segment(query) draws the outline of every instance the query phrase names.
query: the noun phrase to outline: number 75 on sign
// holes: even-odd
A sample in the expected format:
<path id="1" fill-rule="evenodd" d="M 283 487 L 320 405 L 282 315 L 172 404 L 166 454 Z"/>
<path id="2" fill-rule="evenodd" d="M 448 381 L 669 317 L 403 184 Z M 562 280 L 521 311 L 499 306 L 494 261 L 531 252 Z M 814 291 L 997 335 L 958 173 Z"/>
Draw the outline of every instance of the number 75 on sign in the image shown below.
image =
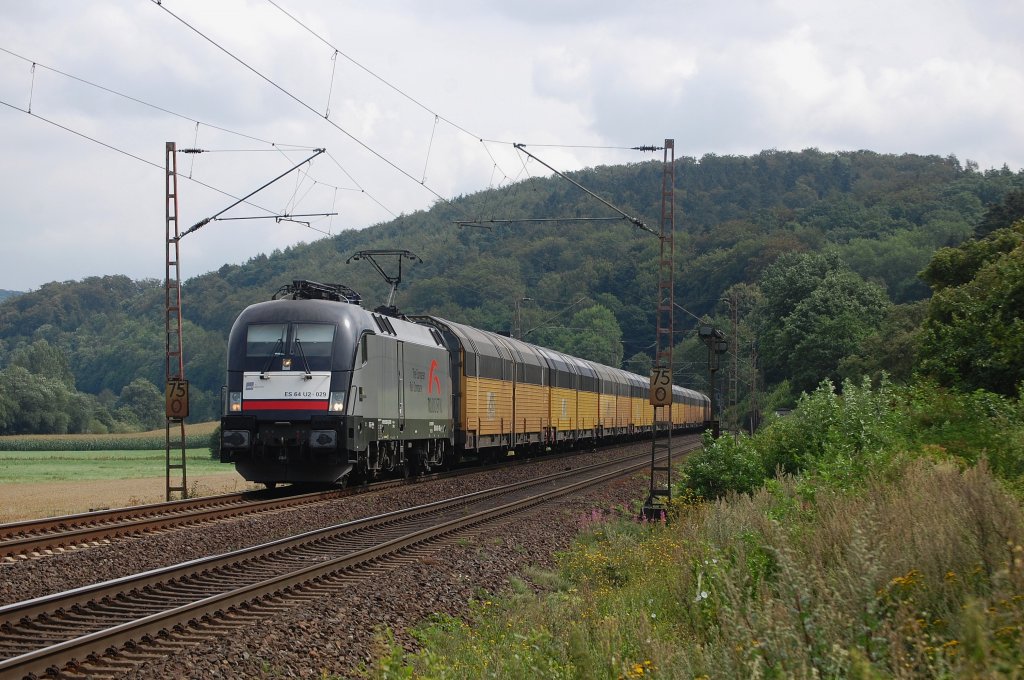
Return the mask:
<path id="1" fill-rule="evenodd" d="M 672 395 L 671 370 L 666 367 L 654 367 L 651 372 L 650 379 L 650 403 L 654 406 L 667 406 L 672 404 Z"/>
<path id="2" fill-rule="evenodd" d="M 189 389 L 187 380 L 168 380 L 166 387 L 166 417 L 170 419 L 183 419 L 189 416 Z"/>

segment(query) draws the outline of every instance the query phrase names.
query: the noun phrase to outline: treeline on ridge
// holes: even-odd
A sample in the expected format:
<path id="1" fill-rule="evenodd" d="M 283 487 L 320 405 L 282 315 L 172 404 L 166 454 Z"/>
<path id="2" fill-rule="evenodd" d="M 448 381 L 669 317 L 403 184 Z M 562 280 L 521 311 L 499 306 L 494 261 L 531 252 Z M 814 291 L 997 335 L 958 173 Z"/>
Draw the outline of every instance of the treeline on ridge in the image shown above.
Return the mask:
<path id="1" fill-rule="evenodd" d="M 932 287 L 947 306 L 964 302 L 951 292 L 992 261 L 972 250 L 958 259 L 939 249 L 995 239 L 999 245 L 977 247 L 989 255 L 1013 253 L 1013 236 L 999 231 L 1019 219 L 1024 174 L 1005 168 L 982 171 L 953 157 L 879 154 L 867 151 L 828 153 L 812 149 L 799 152 L 766 151 L 752 156 L 710 156 L 677 159 L 676 274 L 677 381 L 706 391 L 705 349 L 692 335 L 699 317 L 729 330 L 728 299 L 739 308 L 740 354 L 758 351 L 758 382 L 784 386 L 774 396 L 780 403 L 824 377 L 915 370 L 905 357 L 888 350 L 904 341 L 916 347 L 925 322 L 931 347 L 921 361 L 951 382 L 956 371 L 943 372 L 941 346 L 962 331 L 941 329 L 956 313 L 927 307 Z M 654 340 L 658 240 L 627 222 L 493 223 L 488 229 L 457 227 L 456 220 L 608 216 L 607 209 L 559 178 L 534 178 L 503 188 L 486 190 L 380 224 L 252 258 L 188 280 L 183 286 L 186 375 L 192 386 L 192 420 L 209 420 L 218 416 L 227 332 L 238 311 L 297 278 L 344 283 L 361 292 L 368 307 L 383 303 L 387 288 L 370 266 L 344 261 L 359 248 L 404 248 L 417 253 L 424 263 L 407 268 L 397 302 L 404 312 L 438 315 L 499 332 L 521 332 L 527 340 L 641 373 L 649 370 Z M 52 284 L 0 302 L 0 434 L 129 431 L 163 423 L 163 282 L 113 275 Z M 653 226 L 660 220 L 661 162 L 591 168 L 572 174 L 577 181 Z M 932 261 L 938 250 L 949 264 L 944 270 Z M 514 328 L 518 307 L 522 328 Z"/>

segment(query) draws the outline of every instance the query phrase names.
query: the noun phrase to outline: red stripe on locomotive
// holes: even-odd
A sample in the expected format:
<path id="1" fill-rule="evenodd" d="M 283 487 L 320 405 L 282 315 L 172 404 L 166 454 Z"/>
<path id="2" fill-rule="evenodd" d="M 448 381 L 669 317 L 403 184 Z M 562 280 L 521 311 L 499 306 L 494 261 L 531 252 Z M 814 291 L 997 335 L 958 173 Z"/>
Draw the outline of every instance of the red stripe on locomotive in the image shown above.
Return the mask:
<path id="1" fill-rule="evenodd" d="M 329 402 L 326 400 L 243 400 L 242 411 L 283 410 L 303 410 L 324 411 L 328 410 Z"/>

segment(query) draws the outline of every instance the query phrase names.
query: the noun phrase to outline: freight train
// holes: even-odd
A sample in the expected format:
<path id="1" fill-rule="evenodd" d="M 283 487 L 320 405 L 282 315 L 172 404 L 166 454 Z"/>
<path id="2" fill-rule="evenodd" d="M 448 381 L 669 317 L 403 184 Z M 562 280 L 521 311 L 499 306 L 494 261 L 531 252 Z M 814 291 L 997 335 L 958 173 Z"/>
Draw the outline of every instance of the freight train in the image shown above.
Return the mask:
<path id="1" fill-rule="evenodd" d="M 229 333 L 224 411 L 221 421 L 220 461 L 233 464 L 244 479 L 274 487 L 277 483 L 332 484 L 427 472 L 472 460 L 482 461 L 513 453 L 536 453 L 558 448 L 591 446 L 600 441 L 650 435 L 655 423 L 647 378 L 435 316 L 401 316 L 388 309 L 366 310 L 358 294 L 343 285 L 294 280 L 267 301 L 246 307 L 236 319 Z M 670 418 L 658 413 L 659 428 L 670 420 L 673 430 L 700 429 L 711 416 L 706 395 L 674 385 Z"/>

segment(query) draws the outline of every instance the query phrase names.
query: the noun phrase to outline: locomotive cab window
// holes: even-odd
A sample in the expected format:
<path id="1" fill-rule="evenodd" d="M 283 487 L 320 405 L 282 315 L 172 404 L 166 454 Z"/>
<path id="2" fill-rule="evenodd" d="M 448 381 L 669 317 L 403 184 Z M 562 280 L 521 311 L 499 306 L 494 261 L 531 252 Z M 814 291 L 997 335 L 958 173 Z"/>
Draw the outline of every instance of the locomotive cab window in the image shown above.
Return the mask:
<path id="1" fill-rule="evenodd" d="M 287 337 L 287 324 L 250 324 L 247 330 L 246 343 L 246 356 L 256 358 L 264 358 L 284 354 Z"/>
<path id="2" fill-rule="evenodd" d="M 301 346 L 301 351 L 307 358 L 314 357 L 331 357 L 335 326 L 326 324 L 295 324 L 293 353 L 299 353 Z"/>

